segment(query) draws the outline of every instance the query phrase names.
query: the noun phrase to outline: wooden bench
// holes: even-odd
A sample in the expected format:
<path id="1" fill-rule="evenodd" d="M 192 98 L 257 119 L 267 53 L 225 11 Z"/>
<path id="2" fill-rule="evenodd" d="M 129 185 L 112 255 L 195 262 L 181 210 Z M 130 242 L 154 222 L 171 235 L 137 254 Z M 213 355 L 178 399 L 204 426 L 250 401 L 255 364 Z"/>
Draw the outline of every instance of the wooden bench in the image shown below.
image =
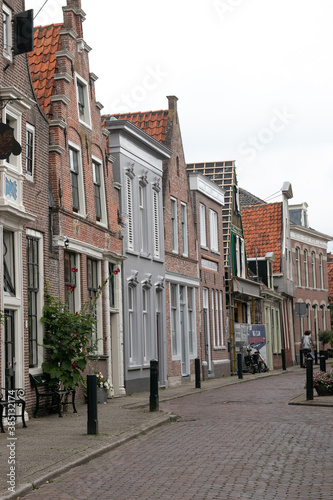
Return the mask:
<path id="1" fill-rule="evenodd" d="M 0 387 L 0 419 L 1 433 L 5 433 L 3 425 L 3 418 L 7 416 L 8 424 L 11 426 L 16 424 L 16 419 L 21 416 L 22 419 L 23 427 L 26 428 L 27 426 L 25 422 L 25 401 L 24 399 L 25 393 L 24 389 L 16 388 L 18 389 L 9 389 Z M 18 407 L 21 407 L 21 413 L 16 412 Z M 15 418 L 15 424 L 12 424 L 12 419 Z"/>
<path id="2" fill-rule="evenodd" d="M 49 413 L 55 408 L 59 414 L 59 417 L 62 417 L 61 411 L 61 407 L 63 407 L 63 410 L 65 405 L 72 404 L 73 410 L 74 413 L 78 413 L 75 406 L 75 389 L 62 389 L 60 382 L 54 385 L 50 385 L 50 378 L 48 374 L 42 373 L 43 374 L 34 375 L 30 374 L 31 386 L 34 388 L 36 396 L 36 405 L 33 417 L 36 418 L 39 407 L 40 400 L 44 398 L 51 400 L 50 404 Z"/>

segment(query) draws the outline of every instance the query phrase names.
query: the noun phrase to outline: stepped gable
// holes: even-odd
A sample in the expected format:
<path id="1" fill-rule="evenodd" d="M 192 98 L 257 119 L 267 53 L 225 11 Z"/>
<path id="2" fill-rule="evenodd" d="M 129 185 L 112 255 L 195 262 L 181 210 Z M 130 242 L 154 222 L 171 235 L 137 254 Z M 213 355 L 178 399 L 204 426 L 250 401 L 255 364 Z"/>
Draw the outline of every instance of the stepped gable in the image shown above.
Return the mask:
<path id="1" fill-rule="evenodd" d="M 276 260 L 273 264 L 273 272 L 277 273 L 281 271 L 281 248 L 282 226 L 282 202 L 266 203 L 259 205 L 246 206 L 241 208 L 244 236 L 245 238 L 247 258 L 261 257 L 265 257 L 267 252 L 274 252 Z"/>
<path id="2" fill-rule="evenodd" d="M 106 115 L 102 115 L 102 127 L 106 128 L 105 122 L 113 118 L 120 120 L 127 120 L 131 122 L 140 128 L 160 142 L 165 143 L 169 111 L 167 110 L 160 110 L 158 111 L 153 111 L 141 112 Z"/>
<path id="3" fill-rule="evenodd" d="M 54 80 L 53 76 L 56 71 L 57 60 L 56 53 L 59 49 L 60 45 L 60 40 L 59 31 L 63 28 L 63 24 L 53 24 L 46 26 L 39 26 L 34 29 L 34 51 L 28 53 L 28 57 L 31 76 L 35 92 L 39 103 L 46 114 L 50 119 L 51 109 L 51 97 L 54 92 Z"/>

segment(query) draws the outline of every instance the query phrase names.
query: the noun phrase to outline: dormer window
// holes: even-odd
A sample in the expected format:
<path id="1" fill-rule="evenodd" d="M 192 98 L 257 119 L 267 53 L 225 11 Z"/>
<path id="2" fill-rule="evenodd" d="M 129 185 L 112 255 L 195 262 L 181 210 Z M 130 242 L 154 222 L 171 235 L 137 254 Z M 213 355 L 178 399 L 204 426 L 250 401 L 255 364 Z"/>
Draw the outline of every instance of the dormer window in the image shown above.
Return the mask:
<path id="1" fill-rule="evenodd" d="M 78 75 L 76 75 L 77 99 L 78 111 L 79 121 L 89 127 L 91 126 L 90 113 L 89 99 L 88 86 L 87 82 L 81 77 Z"/>

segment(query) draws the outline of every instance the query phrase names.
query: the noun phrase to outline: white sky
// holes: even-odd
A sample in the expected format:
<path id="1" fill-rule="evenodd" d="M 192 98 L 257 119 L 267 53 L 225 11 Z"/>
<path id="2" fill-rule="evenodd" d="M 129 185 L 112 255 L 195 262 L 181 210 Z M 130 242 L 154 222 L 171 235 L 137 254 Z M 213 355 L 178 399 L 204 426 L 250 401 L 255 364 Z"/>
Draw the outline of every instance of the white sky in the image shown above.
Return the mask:
<path id="1" fill-rule="evenodd" d="M 96 83 L 97 100 L 104 105 L 103 113 L 167 109 L 167 94 L 179 97 L 178 107 L 186 162 L 236 160 L 239 186 L 265 200 L 281 190 L 284 180 L 292 183 L 294 197 L 289 204 L 307 202 L 310 227 L 333 237 L 332 211 L 333 169 L 333 0 L 82 0 L 82 9 L 87 15 L 83 26 L 85 42 L 93 49 L 90 53 L 90 70 L 100 78 Z M 67 0 L 49 0 L 35 21 L 35 25 L 62 22 L 62 7 Z M 26 0 L 26 8 L 33 8 L 35 15 L 46 0 Z M 279 193 L 268 201 L 281 201 Z M 333 241 L 328 248 L 333 253 Z"/>

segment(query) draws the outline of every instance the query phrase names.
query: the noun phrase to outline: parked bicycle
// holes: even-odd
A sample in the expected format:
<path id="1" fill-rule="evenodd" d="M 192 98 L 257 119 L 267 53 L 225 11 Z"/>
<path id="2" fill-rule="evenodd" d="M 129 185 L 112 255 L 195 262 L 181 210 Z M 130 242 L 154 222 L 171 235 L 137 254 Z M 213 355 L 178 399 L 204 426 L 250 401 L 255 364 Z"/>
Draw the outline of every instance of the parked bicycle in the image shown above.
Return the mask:
<path id="1" fill-rule="evenodd" d="M 257 372 L 259 373 L 268 371 L 268 368 L 263 357 L 262 356 L 259 350 L 253 347 L 253 344 L 249 344 L 247 347 L 247 356 L 244 357 L 245 364 L 249 372 L 253 374 Z"/>

